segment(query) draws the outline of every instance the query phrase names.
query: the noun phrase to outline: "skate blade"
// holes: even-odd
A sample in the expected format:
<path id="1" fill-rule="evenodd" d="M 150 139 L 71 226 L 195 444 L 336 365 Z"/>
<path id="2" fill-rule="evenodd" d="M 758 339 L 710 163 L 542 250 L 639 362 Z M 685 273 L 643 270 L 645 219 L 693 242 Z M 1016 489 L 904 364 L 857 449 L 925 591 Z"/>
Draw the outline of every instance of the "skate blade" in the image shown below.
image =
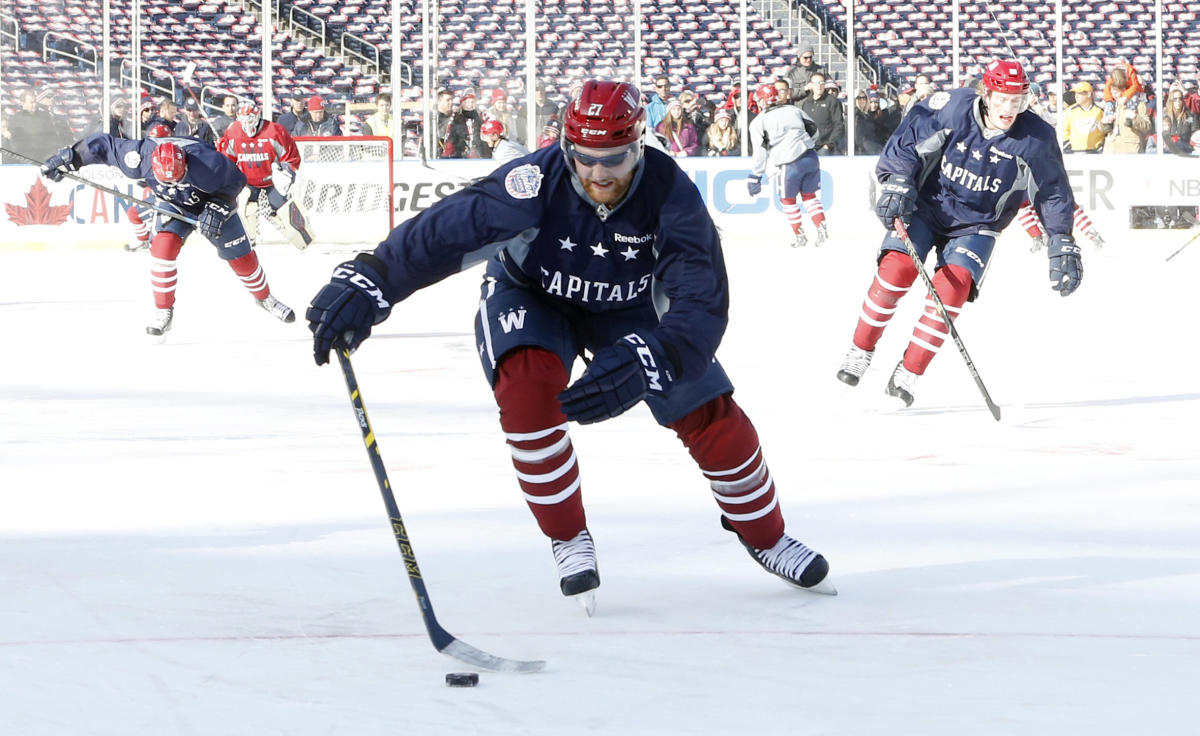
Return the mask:
<path id="1" fill-rule="evenodd" d="M 806 588 L 802 587 L 801 589 L 812 593 L 831 596 L 837 596 L 838 592 L 835 586 L 827 579 L 825 579 L 815 585 Z"/>
<path id="2" fill-rule="evenodd" d="M 594 589 L 569 597 L 574 599 L 582 608 L 588 617 L 592 617 L 596 608 L 596 598 Z"/>
<path id="3" fill-rule="evenodd" d="M 160 345 L 166 343 L 166 334 L 147 334 L 147 339 L 150 345 Z"/>

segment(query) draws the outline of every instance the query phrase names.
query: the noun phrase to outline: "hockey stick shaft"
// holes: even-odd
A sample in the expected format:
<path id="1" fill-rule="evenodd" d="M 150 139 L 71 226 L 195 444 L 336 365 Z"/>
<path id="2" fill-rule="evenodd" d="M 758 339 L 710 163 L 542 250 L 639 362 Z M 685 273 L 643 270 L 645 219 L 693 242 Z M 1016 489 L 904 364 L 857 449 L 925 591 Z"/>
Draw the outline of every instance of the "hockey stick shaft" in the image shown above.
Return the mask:
<path id="1" fill-rule="evenodd" d="M 545 661 L 530 661 L 506 659 L 484 652 L 461 641 L 446 631 L 437 620 L 404 523 L 394 497 L 382 458 L 359 389 L 347 349 L 337 344 L 334 349 L 338 357 L 371 465 L 388 513 L 393 533 L 403 557 L 408 578 L 416 598 L 430 639 L 436 650 L 469 664 L 493 671 L 504 672 L 531 673 L 544 669 Z"/>
<path id="2" fill-rule="evenodd" d="M 1181 252 L 1193 242 L 1200 238 L 1200 233 L 1195 234 L 1186 243 L 1173 253 L 1164 260 L 1169 261 Z"/>
<path id="3" fill-rule="evenodd" d="M 117 197 L 129 200 L 162 215 L 182 221 L 193 226 L 198 226 L 197 220 L 178 213 L 163 209 L 152 203 L 114 189 L 66 171 L 60 171 L 64 177 L 89 185 L 99 190 L 113 195 Z M 0 147 L 0 152 L 12 155 L 35 165 L 41 166 L 44 162 L 29 157 L 14 151 Z"/>
<path id="4" fill-rule="evenodd" d="M 897 216 L 893 221 L 894 229 L 901 238 L 927 289 L 937 312 L 947 326 L 948 330 L 962 357 L 971 375 L 980 391 L 991 414 L 997 422 L 1001 417 L 1000 408 L 995 404 L 985 386 L 963 342 L 951 317 L 947 311 L 930 278 L 902 220 Z"/>

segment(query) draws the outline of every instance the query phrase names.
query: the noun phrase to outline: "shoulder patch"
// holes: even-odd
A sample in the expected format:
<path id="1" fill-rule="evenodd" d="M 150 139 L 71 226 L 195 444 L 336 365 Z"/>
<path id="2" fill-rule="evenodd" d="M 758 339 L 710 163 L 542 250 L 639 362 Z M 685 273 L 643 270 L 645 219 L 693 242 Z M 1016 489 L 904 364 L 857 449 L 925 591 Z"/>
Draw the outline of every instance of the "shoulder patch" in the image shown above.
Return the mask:
<path id="1" fill-rule="evenodd" d="M 513 168 L 505 177 L 505 189 L 510 196 L 517 199 L 533 199 L 539 194 L 541 182 L 544 177 L 538 165 L 534 164 L 526 164 Z"/>
<path id="2" fill-rule="evenodd" d="M 950 92 L 940 91 L 930 95 L 927 103 L 928 107 L 934 110 L 942 109 L 950 100 Z"/>
<path id="3" fill-rule="evenodd" d="M 139 168 L 142 158 L 140 154 L 137 150 L 129 150 L 123 157 L 123 162 L 126 167 L 131 169 L 135 169 Z"/>

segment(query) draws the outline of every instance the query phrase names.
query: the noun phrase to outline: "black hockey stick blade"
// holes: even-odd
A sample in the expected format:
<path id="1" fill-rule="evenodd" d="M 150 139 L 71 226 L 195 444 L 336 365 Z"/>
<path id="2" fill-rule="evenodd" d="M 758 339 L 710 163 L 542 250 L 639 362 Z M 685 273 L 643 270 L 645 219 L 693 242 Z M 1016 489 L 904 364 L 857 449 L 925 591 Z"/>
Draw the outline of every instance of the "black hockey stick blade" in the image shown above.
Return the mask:
<path id="1" fill-rule="evenodd" d="M 896 216 L 893 221 L 893 227 L 905 244 L 908 253 L 924 283 L 939 315 L 944 321 L 952 338 L 955 343 L 991 414 L 996 421 L 1000 421 L 1001 415 L 1000 408 L 994 403 L 969 355 L 953 321 L 936 291 L 930 278 L 901 218 Z"/>
<path id="2" fill-rule="evenodd" d="M 349 357 L 349 351 L 339 344 L 333 348 L 338 357 L 371 465 L 387 510 L 394 535 L 405 563 L 406 571 L 431 642 L 437 651 L 465 663 L 494 672 L 531 673 L 541 671 L 546 663 L 541 660 L 514 660 L 490 654 L 459 640 L 444 629 L 437 620 L 404 523 L 395 500 Z"/>

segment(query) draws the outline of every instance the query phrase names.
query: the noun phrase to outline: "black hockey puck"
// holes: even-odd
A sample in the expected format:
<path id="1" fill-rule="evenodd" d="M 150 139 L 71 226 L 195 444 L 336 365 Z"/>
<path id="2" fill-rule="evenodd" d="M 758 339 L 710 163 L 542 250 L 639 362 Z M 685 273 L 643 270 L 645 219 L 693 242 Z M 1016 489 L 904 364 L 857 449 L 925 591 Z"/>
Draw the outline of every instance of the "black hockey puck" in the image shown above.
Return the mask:
<path id="1" fill-rule="evenodd" d="M 468 672 L 462 672 L 458 673 L 448 673 L 445 677 L 446 685 L 454 687 L 473 687 L 478 684 L 479 678 L 478 673 Z"/>

